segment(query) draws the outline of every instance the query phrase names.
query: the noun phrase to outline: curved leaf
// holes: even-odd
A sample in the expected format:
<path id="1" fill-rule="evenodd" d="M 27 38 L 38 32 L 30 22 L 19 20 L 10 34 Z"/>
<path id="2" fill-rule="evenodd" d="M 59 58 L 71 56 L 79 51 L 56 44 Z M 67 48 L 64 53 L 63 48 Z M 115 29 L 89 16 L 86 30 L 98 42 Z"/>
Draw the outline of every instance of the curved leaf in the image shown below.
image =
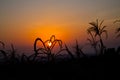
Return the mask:
<path id="1" fill-rule="evenodd" d="M 50 41 L 53 42 L 55 39 L 55 35 L 53 35 L 50 37 Z"/>
<path id="2" fill-rule="evenodd" d="M 36 38 L 35 42 L 34 43 L 34 50 L 36 54 L 38 50 L 37 47 L 37 43 L 38 41 L 42 42 L 43 45 L 46 50 L 46 47 L 44 43 L 41 38 Z"/>
<path id="3" fill-rule="evenodd" d="M 99 28 L 103 26 L 102 25 L 104 21 L 105 20 L 102 20 L 99 25 Z"/>
<path id="4" fill-rule="evenodd" d="M 103 26 L 100 30 L 101 32 L 108 26 Z"/>
<path id="5" fill-rule="evenodd" d="M 88 23 L 91 25 L 92 25 L 92 26 L 97 28 L 97 24 L 94 22 L 90 22 L 92 23 Z"/>

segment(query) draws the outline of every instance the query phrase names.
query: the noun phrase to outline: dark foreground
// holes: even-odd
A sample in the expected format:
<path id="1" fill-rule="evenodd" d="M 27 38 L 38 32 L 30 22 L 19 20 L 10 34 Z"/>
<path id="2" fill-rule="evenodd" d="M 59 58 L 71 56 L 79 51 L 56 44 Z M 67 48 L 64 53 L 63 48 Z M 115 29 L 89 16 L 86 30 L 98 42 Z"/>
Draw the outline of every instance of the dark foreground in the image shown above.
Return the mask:
<path id="1" fill-rule="evenodd" d="M 64 60 L 56 63 L 54 62 L 43 63 L 23 64 L 24 63 L 16 64 L 12 64 L 0 65 L 0 80 L 7 80 L 5 79 L 12 80 L 18 80 L 18 79 L 22 80 L 26 79 L 27 80 L 31 79 L 36 80 L 79 80 L 83 79 L 92 80 L 104 80 L 111 79 L 113 80 L 120 79 L 119 76 L 120 70 L 119 72 L 120 66 L 119 67 L 120 61 L 120 56 L 118 55 L 114 56 L 100 56 L 88 58 L 83 58 L 75 60 Z"/>

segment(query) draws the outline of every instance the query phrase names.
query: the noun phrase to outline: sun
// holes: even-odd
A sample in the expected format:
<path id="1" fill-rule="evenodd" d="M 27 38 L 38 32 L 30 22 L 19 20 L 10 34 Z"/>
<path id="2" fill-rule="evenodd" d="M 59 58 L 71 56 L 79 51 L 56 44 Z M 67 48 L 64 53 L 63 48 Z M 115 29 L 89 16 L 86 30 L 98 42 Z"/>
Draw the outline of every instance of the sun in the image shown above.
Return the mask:
<path id="1" fill-rule="evenodd" d="M 49 41 L 48 44 L 49 48 L 52 44 L 52 42 Z"/>

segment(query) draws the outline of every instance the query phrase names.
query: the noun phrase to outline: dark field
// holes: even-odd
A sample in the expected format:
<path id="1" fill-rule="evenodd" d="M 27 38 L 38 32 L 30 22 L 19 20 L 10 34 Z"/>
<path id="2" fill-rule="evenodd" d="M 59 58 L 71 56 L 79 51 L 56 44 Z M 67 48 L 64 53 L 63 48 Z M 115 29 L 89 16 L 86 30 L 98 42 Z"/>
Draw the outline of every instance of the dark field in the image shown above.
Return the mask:
<path id="1" fill-rule="evenodd" d="M 1 64 L 0 67 L 0 76 L 3 80 L 6 79 L 10 80 L 16 79 L 14 80 L 20 79 L 20 80 L 24 79 L 43 80 L 79 80 L 83 79 L 92 80 L 96 80 L 113 79 L 119 79 L 119 68 L 120 68 L 119 64 L 120 56 L 118 55 L 104 55 L 100 56 L 96 56 L 88 58 L 82 58 L 74 60 L 62 60 L 58 62 L 54 62 L 40 63 L 33 63 L 27 64 L 27 63 L 5 64 Z"/>

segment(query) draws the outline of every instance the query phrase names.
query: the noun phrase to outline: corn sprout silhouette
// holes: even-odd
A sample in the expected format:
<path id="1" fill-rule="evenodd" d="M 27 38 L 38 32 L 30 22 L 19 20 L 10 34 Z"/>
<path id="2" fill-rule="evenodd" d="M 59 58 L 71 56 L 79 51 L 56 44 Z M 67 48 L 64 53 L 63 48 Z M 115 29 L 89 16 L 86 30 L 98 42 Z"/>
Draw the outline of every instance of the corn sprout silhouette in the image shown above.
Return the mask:
<path id="1" fill-rule="evenodd" d="M 34 49 L 35 55 L 34 60 L 36 58 L 38 54 L 46 54 L 48 57 L 49 62 L 50 61 L 54 59 L 54 57 L 58 55 L 62 50 L 63 52 L 62 47 L 62 41 L 58 39 L 55 38 L 55 35 L 53 35 L 49 38 L 51 39 L 46 40 L 45 42 L 40 38 L 36 38 L 35 42 L 34 43 Z M 55 53 L 57 54 L 53 53 L 52 52 L 53 48 L 55 47 L 56 43 L 60 44 L 59 45 L 59 52 Z M 42 49 L 42 47 L 38 48 L 37 47 L 37 42 L 40 41 L 42 43 L 43 47 Z"/>

